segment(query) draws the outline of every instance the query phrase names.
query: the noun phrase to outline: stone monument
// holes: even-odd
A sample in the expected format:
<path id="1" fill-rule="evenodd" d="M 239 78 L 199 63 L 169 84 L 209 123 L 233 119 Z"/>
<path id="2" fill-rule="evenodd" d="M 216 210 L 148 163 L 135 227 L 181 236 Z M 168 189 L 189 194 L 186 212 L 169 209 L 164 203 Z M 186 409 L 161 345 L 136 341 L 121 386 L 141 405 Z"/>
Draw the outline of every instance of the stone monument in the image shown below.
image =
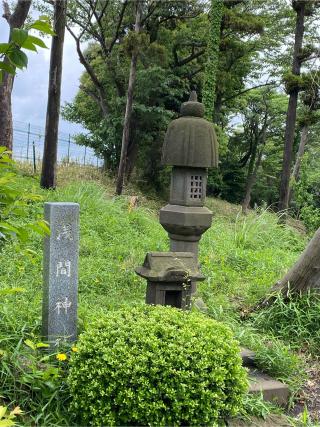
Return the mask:
<path id="1" fill-rule="evenodd" d="M 42 333 L 45 339 L 50 343 L 57 343 L 60 341 L 72 341 L 76 339 L 77 335 L 77 298 L 78 276 L 78 257 L 79 235 L 79 205 L 76 203 L 64 203 L 56 202 L 54 203 L 45 203 L 44 210 L 44 216 L 50 227 L 50 236 L 45 237 L 44 241 L 43 298 L 42 325 Z"/>
<path id="2" fill-rule="evenodd" d="M 189 308 L 190 296 L 196 292 L 196 281 L 204 280 L 198 269 L 198 246 L 202 235 L 212 224 L 212 212 L 204 206 L 207 182 L 207 168 L 218 166 L 218 145 L 213 125 L 203 118 L 205 106 L 197 101 L 197 96 L 195 92 L 191 92 L 189 101 L 182 104 L 181 109 L 181 117 L 171 122 L 166 133 L 163 149 L 162 158 L 163 165 L 172 166 L 170 196 L 169 203 L 160 210 L 160 222 L 169 235 L 171 252 L 163 253 L 148 253 L 144 265 L 136 269 L 137 273 L 148 280 L 146 302 L 153 304 L 171 305 L 181 308 Z"/>

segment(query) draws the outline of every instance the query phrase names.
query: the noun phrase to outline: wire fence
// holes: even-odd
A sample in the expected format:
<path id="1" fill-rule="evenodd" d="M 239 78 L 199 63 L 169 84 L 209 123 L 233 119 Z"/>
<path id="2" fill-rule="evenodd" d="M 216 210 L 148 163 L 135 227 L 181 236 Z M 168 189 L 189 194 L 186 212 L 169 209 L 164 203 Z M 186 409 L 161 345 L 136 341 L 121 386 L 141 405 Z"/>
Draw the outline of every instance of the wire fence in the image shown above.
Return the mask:
<path id="1" fill-rule="evenodd" d="M 42 161 L 44 142 L 45 130 L 41 127 L 19 121 L 14 121 L 13 126 L 13 159 L 20 160 L 35 164 Z M 90 165 L 98 167 L 102 165 L 102 159 L 97 156 L 91 148 L 76 144 L 73 135 L 59 131 L 58 138 L 58 150 L 57 159 L 58 163 L 76 163 L 80 165 Z"/>

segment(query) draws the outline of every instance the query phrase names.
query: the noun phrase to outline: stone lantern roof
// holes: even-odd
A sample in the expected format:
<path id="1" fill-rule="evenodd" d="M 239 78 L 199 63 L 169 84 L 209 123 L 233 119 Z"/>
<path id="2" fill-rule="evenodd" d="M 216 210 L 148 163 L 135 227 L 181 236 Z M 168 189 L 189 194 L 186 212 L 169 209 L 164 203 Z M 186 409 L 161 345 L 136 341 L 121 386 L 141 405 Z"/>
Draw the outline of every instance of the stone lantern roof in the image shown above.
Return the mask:
<path id="1" fill-rule="evenodd" d="M 181 117 L 171 122 L 168 127 L 164 142 L 162 156 L 162 164 L 165 165 L 185 167 L 195 167 L 206 168 L 218 166 L 218 145 L 216 135 L 212 124 L 203 118 L 204 112 L 204 107 L 202 103 L 197 102 L 197 97 L 196 92 L 192 91 L 188 102 L 183 103 L 180 111 Z"/>
<path id="2" fill-rule="evenodd" d="M 149 281 L 162 282 L 183 282 L 187 280 L 194 280 L 201 281 L 205 279 L 198 269 L 198 265 L 193 253 L 189 252 L 149 252 L 146 256 L 143 266 L 135 269 L 136 273 L 142 277 L 148 279 Z"/>

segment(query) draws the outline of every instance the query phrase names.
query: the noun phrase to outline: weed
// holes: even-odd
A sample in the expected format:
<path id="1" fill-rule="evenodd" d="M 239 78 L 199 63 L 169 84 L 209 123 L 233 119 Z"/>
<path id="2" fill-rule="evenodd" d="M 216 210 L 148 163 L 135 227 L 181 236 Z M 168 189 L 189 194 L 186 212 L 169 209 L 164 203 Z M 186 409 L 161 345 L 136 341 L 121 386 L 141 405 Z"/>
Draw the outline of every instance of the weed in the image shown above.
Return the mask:
<path id="1" fill-rule="evenodd" d="M 294 348 L 307 350 L 315 355 L 319 355 L 320 341 L 320 294 L 309 291 L 307 293 L 296 296 L 289 293 L 285 296 L 278 294 L 273 304 L 253 316 L 254 325 L 261 330 L 279 337 Z"/>

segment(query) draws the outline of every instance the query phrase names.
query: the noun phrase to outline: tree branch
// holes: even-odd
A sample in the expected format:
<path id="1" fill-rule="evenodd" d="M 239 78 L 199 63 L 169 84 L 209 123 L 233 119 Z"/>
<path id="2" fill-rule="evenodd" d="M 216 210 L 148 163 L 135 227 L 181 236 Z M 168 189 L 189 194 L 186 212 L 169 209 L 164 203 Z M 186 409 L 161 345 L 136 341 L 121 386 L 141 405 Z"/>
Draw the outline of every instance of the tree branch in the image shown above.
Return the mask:
<path id="1" fill-rule="evenodd" d="M 221 101 L 223 102 L 226 102 L 234 98 L 250 91 L 261 87 L 270 86 L 274 86 L 275 84 L 275 82 L 271 82 L 269 83 L 261 84 L 244 90 L 237 93 L 227 98 L 225 98 Z"/>
<path id="2" fill-rule="evenodd" d="M 205 53 L 205 49 L 203 49 L 197 52 L 194 52 L 186 58 L 182 60 L 179 61 L 177 55 L 175 57 L 177 60 L 176 64 L 175 62 L 175 67 L 179 67 L 185 65 L 193 60 L 197 58 Z"/>
<path id="3" fill-rule="evenodd" d="M 128 4 L 128 0 L 125 0 L 122 7 L 119 18 L 118 23 L 114 37 L 111 42 L 108 50 L 110 54 L 112 50 L 114 45 L 116 42 L 119 36 L 119 33 L 120 29 L 123 19 L 125 11 L 126 8 Z"/>
<path id="4" fill-rule="evenodd" d="M 101 109 L 104 116 L 108 116 L 108 107 L 106 101 L 105 91 L 103 87 L 95 73 L 93 68 L 85 58 L 81 49 L 80 40 L 71 29 L 69 25 L 65 26 L 69 32 L 74 39 L 76 43 L 76 47 L 78 55 L 80 62 L 85 68 L 94 85 L 97 89 L 99 94 L 99 104 Z"/>
<path id="5" fill-rule="evenodd" d="M 10 16 L 8 22 L 10 26 L 10 28 L 21 28 L 25 21 L 27 17 L 31 4 L 31 0 L 18 0 L 18 1 L 13 12 Z"/>
<path id="6" fill-rule="evenodd" d="M 9 6 L 7 2 L 8 1 L 3 0 L 3 6 L 4 12 L 2 16 L 6 19 L 9 24 L 9 22 L 11 14 Z"/>

